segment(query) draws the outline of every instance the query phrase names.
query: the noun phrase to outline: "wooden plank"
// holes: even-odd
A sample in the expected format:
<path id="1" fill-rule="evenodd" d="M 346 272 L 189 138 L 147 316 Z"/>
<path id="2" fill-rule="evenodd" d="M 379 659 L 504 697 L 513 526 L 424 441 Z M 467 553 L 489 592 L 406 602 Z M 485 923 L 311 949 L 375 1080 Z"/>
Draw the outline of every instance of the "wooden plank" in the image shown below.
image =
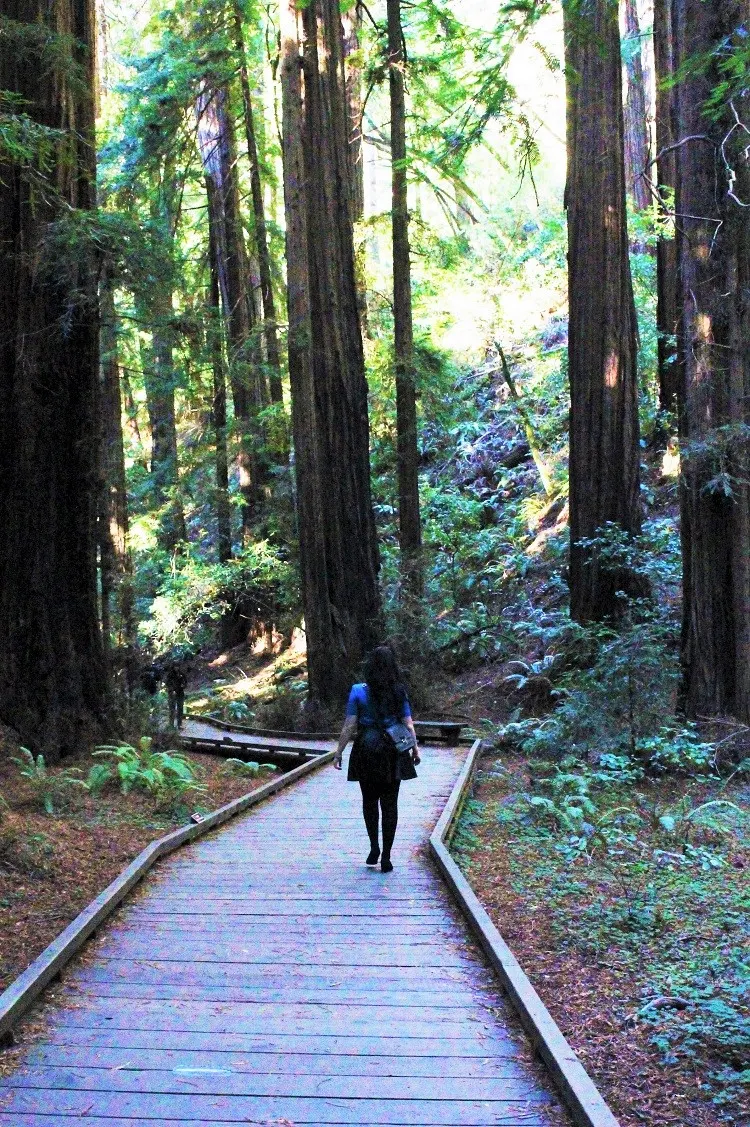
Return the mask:
<path id="1" fill-rule="evenodd" d="M 409 920 L 445 920 L 445 914 L 438 912 L 430 905 L 425 902 L 413 905 L 403 900 L 389 908 L 388 919 L 382 919 L 382 908 L 380 904 L 353 903 L 349 904 L 344 900 L 338 901 L 307 902 L 290 900 L 271 907 L 264 899 L 253 900 L 245 898 L 241 903 L 235 903 L 233 919 L 238 916 L 251 918 L 260 925 L 265 920 L 282 919 L 292 927 L 294 921 L 314 921 L 318 919 L 360 919 L 365 920 L 380 919 L 383 924 L 392 921 L 397 924 Z M 182 906 L 193 910 L 188 912 L 181 910 L 176 903 L 173 911 L 164 912 L 163 908 L 173 902 L 160 899 L 151 902 L 149 908 L 134 909 L 128 916 L 147 923 L 150 918 L 155 923 L 162 919 L 178 919 L 181 924 L 186 923 L 188 918 L 204 919 L 209 913 L 193 901 Z M 213 927 L 228 914 L 219 907 L 211 914 L 220 918 L 207 921 L 209 926 Z"/>
<path id="2" fill-rule="evenodd" d="M 133 1127 L 134 1119 L 109 1116 L 104 1120 L 92 1120 L 89 1114 L 66 1116 L 63 1120 L 55 1114 L 49 1115 L 36 1113 L 30 1114 L 8 1113 L 6 1127 L 62 1127 L 90 1127 L 94 1124 L 104 1122 L 109 1127 Z M 514 1115 L 509 1118 L 503 1117 L 492 1120 L 496 1127 L 549 1127 L 549 1121 L 545 1119 L 519 1118 Z M 158 1118 L 148 1118 L 149 1127 L 176 1127 L 181 1121 L 171 1118 Z M 288 1118 L 277 1119 L 247 1120 L 243 1122 L 263 1124 L 267 1127 L 273 1127 L 277 1124 L 293 1124 Z M 230 1121 L 213 1118 L 200 1120 L 201 1127 L 230 1127 Z M 296 1120 L 292 1127 L 329 1127 L 329 1122 Z M 412 1123 L 396 1123 L 390 1120 L 387 1127 L 413 1127 Z"/>
<path id="3" fill-rule="evenodd" d="M 172 959 L 177 953 L 184 959 L 196 962 L 212 962 L 215 957 L 218 961 L 247 965 L 270 965 L 280 961 L 295 963 L 304 958 L 310 965 L 337 967 L 357 967 L 367 960 L 371 966 L 384 968 L 399 967 L 428 967 L 438 970 L 454 967 L 458 961 L 467 968 L 477 965 L 476 956 L 467 952 L 459 956 L 458 952 L 445 949 L 443 945 L 417 942 L 410 945 L 403 943 L 395 947 L 386 943 L 374 944 L 349 942 L 346 946 L 329 953 L 322 951 L 317 952 L 298 942 L 282 946 L 258 946 L 253 944 L 252 937 L 230 943 L 222 943 L 212 947 L 197 941 L 180 943 L 178 950 L 175 943 L 163 937 L 112 935 L 102 942 L 99 951 L 106 957 L 111 956 L 116 949 L 126 958 L 159 958 Z"/>
<path id="4" fill-rule="evenodd" d="M 328 1013 L 321 1013 L 322 1007 L 286 1006 L 267 1007 L 227 1003 L 156 1001 L 123 998 L 119 999 L 101 999 L 94 1002 L 79 999 L 78 1008 L 61 1012 L 56 1024 L 58 1028 L 158 1029 L 168 1034 L 179 1031 L 215 1033 L 282 1034 L 290 1032 L 299 1035 L 343 1035 L 377 1036 L 386 1020 L 370 1007 L 328 1007 Z M 491 1036 L 496 1026 L 490 1015 L 466 1017 L 452 1009 L 447 1016 L 438 1017 L 441 1041 L 472 1040 Z M 421 1019 L 407 1011 L 405 1015 L 391 1013 L 394 1021 L 397 1017 L 399 1035 L 402 1039 L 429 1038 L 437 1029 L 427 1010 Z"/>
<path id="5" fill-rule="evenodd" d="M 180 1029 L 170 1031 L 169 1046 L 176 1050 L 199 1050 L 220 1053 L 231 1051 L 246 1054 L 260 1053 L 342 1055 L 357 1057 L 370 1056 L 376 1059 L 383 1056 L 473 1058 L 484 1059 L 512 1051 L 518 1055 L 518 1039 L 498 1032 L 490 1041 L 478 1039 L 443 1040 L 434 1029 L 430 1037 L 407 1037 L 380 1029 L 376 1035 L 350 1033 L 342 1035 L 327 1033 L 303 1034 L 292 1032 L 278 1033 L 202 1032 Z M 125 1052 L 132 1048 L 160 1049 L 165 1045 L 164 1032 L 158 1029 L 87 1028 L 64 1024 L 58 1015 L 50 1030 L 50 1043 L 96 1047 L 116 1047 Z"/>
<path id="6" fill-rule="evenodd" d="M 105 1070 L 144 1070 L 225 1068 L 233 1072 L 267 1075 L 380 1077 L 431 1077 L 494 1080 L 528 1078 L 528 1070 L 517 1062 L 512 1047 L 507 1056 L 495 1053 L 491 1057 L 338 1055 L 327 1053 L 288 1054 L 255 1052 L 244 1054 L 232 1051 L 156 1049 L 69 1046 L 50 1044 L 33 1050 L 28 1061 L 32 1067 L 50 1066 L 98 1068 Z"/>
<path id="7" fill-rule="evenodd" d="M 11 1092 L 3 1111 L 4 1117 L 17 1113 L 39 1115 L 57 1115 L 63 1123 L 68 1116 L 79 1116 L 89 1121 L 102 1117 L 142 1123 L 158 1119 L 186 1122 L 242 1123 L 286 1119 L 295 1124 L 365 1124 L 369 1126 L 398 1123 L 422 1127 L 482 1127 L 489 1125 L 515 1127 L 545 1127 L 543 1112 L 529 1101 L 466 1101 L 445 1099 L 437 1101 L 328 1098 L 323 1092 L 317 1098 L 275 1097 L 209 1096 L 150 1093 L 146 1094 L 111 1092 L 70 1092 L 18 1089 Z"/>
<path id="8" fill-rule="evenodd" d="M 435 991 L 414 991 L 375 989 L 365 993 L 355 986 L 346 991 L 339 988 L 323 987 L 319 989 L 299 988 L 290 990 L 289 986 L 275 990 L 247 987 L 234 985 L 214 986 L 199 985 L 195 983 L 166 983 L 162 980 L 154 983 L 101 981 L 88 978 L 74 984 L 82 997 L 147 999 L 218 1002 L 242 1002 L 247 1004 L 286 1003 L 292 994 L 296 1002 L 306 1005 L 329 1005 L 332 1001 L 339 1005 L 386 1006 L 400 1009 L 414 1007 L 425 1009 L 436 1001 Z M 445 1010 L 463 1009 L 476 1001 L 475 993 L 453 991 L 440 1003 Z"/>
<path id="9" fill-rule="evenodd" d="M 198 964 L 173 959 L 160 961 L 151 959 L 136 960 L 98 957 L 93 965 L 79 969 L 72 980 L 73 984 L 91 981 L 131 981 L 218 985 L 231 985 L 298 992 L 302 989 L 324 987 L 358 988 L 365 994 L 398 988 L 408 995 L 418 990 L 446 993 L 466 991 L 477 992 L 496 1002 L 495 994 L 486 992 L 493 984 L 493 979 L 484 967 L 464 969 L 450 968 L 437 977 L 432 969 L 419 967 L 398 968 L 385 981 L 380 967 L 333 968 L 328 965 L 314 965 L 281 963 L 268 967 L 248 967 L 211 961 Z"/>
<path id="10" fill-rule="evenodd" d="M 236 1072 L 224 1066 L 181 1066 L 169 1070 L 120 1068 L 107 1071 L 88 1067 L 57 1066 L 32 1067 L 11 1077 L 6 1083 L 8 1089 L 43 1089 L 51 1091 L 112 1092 L 139 1094 L 190 1094 L 229 1097 L 263 1096 L 312 1098 L 324 1091 L 327 1099 L 451 1101 L 462 1100 L 472 1101 L 550 1103 L 550 1097 L 528 1078 L 451 1078 L 446 1081 L 443 1077 L 339 1075 L 332 1068 L 324 1078 L 305 1074 Z"/>

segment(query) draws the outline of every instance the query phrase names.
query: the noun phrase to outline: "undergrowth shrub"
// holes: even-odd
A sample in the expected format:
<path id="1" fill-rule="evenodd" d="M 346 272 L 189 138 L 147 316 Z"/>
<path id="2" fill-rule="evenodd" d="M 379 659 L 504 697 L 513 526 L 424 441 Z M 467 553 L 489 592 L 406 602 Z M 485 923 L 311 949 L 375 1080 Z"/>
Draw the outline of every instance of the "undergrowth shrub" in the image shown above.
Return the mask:
<path id="1" fill-rule="evenodd" d="M 20 747 L 20 757 L 12 756 L 12 761 L 18 765 L 19 773 L 25 781 L 33 796 L 34 801 L 47 814 L 51 816 L 56 812 L 56 807 L 70 794 L 71 788 L 83 785 L 78 776 L 82 772 L 77 768 L 59 769 L 50 773 L 44 757 L 41 753 L 36 756 L 27 748 Z"/>
<path id="2" fill-rule="evenodd" d="M 123 795 L 128 795 L 132 789 L 141 790 L 151 795 L 157 808 L 165 811 L 174 809 L 190 794 L 198 794 L 206 789 L 198 782 L 194 769 L 184 756 L 174 751 L 152 751 L 152 741 L 144 736 L 137 748 L 130 745 L 104 745 L 97 748 L 93 754 L 107 761 L 92 766 L 85 784 L 91 793 L 99 793 L 109 782 L 117 782 Z"/>
<path id="3" fill-rule="evenodd" d="M 225 774 L 240 778 L 246 776 L 256 777 L 263 772 L 274 772 L 279 769 L 273 764 L 269 763 L 260 763 L 256 761 L 245 761 L 235 758 L 227 758 L 222 765 L 221 772 Z"/>
<path id="4" fill-rule="evenodd" d="M 155 652 L 171 651 L 178 647 L 186 647 L 192 651 L 215 640 L 220 625 L 235 616 L 240 615 L 245 637 L 255 629 L 273 624 L 284 630 L 295 624 L 300 604 L 297 572 L 285 554 L 267 542 L 260 542 L 244 549 L 241 555 L 223 564 L 207 563 L 195 558 L 188 559 L 179 570 L 167 572 L 150 607 L 150 617 L 143 627 L 148 643 Z"/>

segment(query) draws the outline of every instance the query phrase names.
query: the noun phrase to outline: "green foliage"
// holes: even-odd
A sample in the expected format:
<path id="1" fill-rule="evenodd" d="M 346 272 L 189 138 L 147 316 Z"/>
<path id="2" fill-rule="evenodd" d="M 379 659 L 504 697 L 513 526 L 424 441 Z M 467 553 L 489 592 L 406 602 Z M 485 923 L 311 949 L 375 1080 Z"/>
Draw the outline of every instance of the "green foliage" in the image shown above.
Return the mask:
<path id="1" fill-rule="evenodd" d="M 61 131 L 39 124 L 24 110 L 26 103 L 19 95 L 9 91 L 0 91 L 0 157 L 5 162 L 44 174 L 50 171 L 57 143 L 65 136 Z"/>
<path id="2" fill-rule="evenodd" d="M 205 789 L 196 779 L 194 769 L 185 757 L 176 752 L 152 752 L 152 740 L 146 737 L 140 740 L 138 748 L 128 745 L 102 745 L 92 753 L 107 760 L 105 764 L 97 764 L 92 767 L 86 784 L 93 793 L 99 791 L 110 781 L 117 781 L 124 796 L 134 789 L 145 791 L 153 797 L 159 808 L 174 809 L 189 793 L 198 794 Z M 105 779 L 102 768 L 107 772 Z"/>
<path id="3" fill-rule="evenodd" d="M 750 971 L 745 944 L 749 907 L 744 870 L 748 857 L 750 816 L 740 790 L 729 799 L 721 797 L 722 784 L 709 778 L 688 791 L 671 780 L 639 781 L 627 757 L 611 757 L 592 768 L 570 756 L 560 762 L 533 763 L 530 777 L 497 763 L 479 779 L 495 781 L 497 799 L 490 802 L 473 801 L 458 829 L 459 856 L 468 866 L 477 850 L 498 849 L 509 853 L 511 879 L 520 899 L 548 906 L 555 942 L 578 952 L 584 962 L 615 963 L 628 981 L 640 982 L 644 1004 L 626 1020 L 653 1028 L 653 1041 L 668 1066 L 687 1067 L 718 1106 L 734 1107 L 746 1085 L 750 1027 L 747 993 Z"/>
<path id="4" fill-rule="evenodd" d="M 273 764 L 267 763 L 259 763 L 255 761 L 245 761 L 234 758 L 230 758 L 225 760 L 222 766 L 222 773 L 228 774 L 237 777 L 249 776 L 256 777 L 262 772 L 274 772 L 279 769 Z"/>
<path id="5" fill-rule="evenodd" d="M 254 714 L 246 702 L 236 700 L 232 700 L 227 703 L 225 710 L 228 720 L 241 724 L 248 724 L 252 721 Z"/>
<path id="6" fill-rule="evenodd" d="M 267 542 L 260 542 L 245 549 L 241 555 L 225 564 L 214 564 L 192 557 L 164 579 L 150 609 L 150 618 L 142 624 L 142 630 L 157 653 L 183 644 L 195 649 L 215 635 L 216 624 L 227 616 L 239 611 L 247 621 L 248 633 L 255 625 L 270 623 L 286 625 L 288 615 L 293 621 L 299 602 L 296 570 L 284 553 Z"/>
<path id="7" fill-rule="evenodd" d="M 695 1069 L 707 1068 L 701 1085 L 712 1096 L 713 1102 L 731 1113 L 747 1095 L 750 1073 L 747 1063 L 750 1058 L 750 1015 L 747 1004 L 750 962 L 746 956 L 736 950 L 728 962 L 715 956 L 699 969 L 694 968 L 671 975 L 669 983 L 656 981 L 651 988 L 657 995 L 639 1011 L 638 1018 L 653 1029 L 652 1042 L 659 1050 L 667 1067 L 683 1063 Z M 665 1008 L 654 1003 L 677 996 L 677 1005 Z"/>
<path id="8" fill-rule="evenodd" d="M 12 761 L 18 765 L 20 774 L 32 792 L 35 800 L 48 815 L 54 815 L 56 805 L 70 788 L 82 784 L 76 776 L 81 772 L 76 768 L 68 768 L 49 773 L 44 756 L 40 753 L 35 757 L 29 749 L 20 747 L 20 757 L 11 756 Z"/>

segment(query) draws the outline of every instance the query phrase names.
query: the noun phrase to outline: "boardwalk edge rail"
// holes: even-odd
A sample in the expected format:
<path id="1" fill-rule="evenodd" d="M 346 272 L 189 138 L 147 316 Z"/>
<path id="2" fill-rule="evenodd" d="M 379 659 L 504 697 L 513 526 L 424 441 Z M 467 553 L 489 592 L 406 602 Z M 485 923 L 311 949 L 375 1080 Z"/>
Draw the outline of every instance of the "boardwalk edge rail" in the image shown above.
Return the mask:
<path id="1" fill-rule="evenodd" d="M 12 1044 L 14 1027 L 49 983 L 57 977 L 65 966 L 114 911 L 157 861 L 265 800 L 333 759 L 334 751 L 318 754 L 313 759 L 205 816 L 201 822 L 180 828 L 151 843 L 125 868 L 115 880 L 92 901 L 0 996 L 0 1046 Z"/>
<path id="2" fill-rule="evenodd" d="M 441 816 L 430 838 L 431 852 L 500 979 L 521 1021 L 559 1089 L 578 1127 L 619 1127 L 618 1122 L 517 961 L 450 854 L 447 845 L 471 786 L 482 742 L 478 739 L 473 745 Z"/>

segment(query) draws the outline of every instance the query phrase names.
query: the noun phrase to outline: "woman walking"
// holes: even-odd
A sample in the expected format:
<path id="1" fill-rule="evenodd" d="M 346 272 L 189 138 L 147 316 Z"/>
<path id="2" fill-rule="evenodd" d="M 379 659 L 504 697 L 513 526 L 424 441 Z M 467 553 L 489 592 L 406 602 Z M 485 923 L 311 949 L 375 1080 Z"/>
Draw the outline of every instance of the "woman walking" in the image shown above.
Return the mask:
<path id="1" fill-rule="evenodd" d="M 365 661 L 365 682 L 353 685 L 349 696 L 346 715 L 333 764 L 336 769 L 341 769 L 343 751 L 349 740 L 354 740 L 349 762 L 347 779 L 360 783 L 364 819 L 370 843 L 366 864 L 375 866 L 380 858 L 382 873 L 392 872 L 391 851 L 398 822 L 398 796 L 401 781 L 417 776 L 413 766 L 420 762 L 410 706 L 393 650 L 390 645 L 381 645 L 374 649 Z M 397 723 L 405 725 L 413 736 L 413 747 L 409 753 L 399 753 L 385 730 Z M 379 822 L 382 813 L 382 855 L 379 840 Z"/>

